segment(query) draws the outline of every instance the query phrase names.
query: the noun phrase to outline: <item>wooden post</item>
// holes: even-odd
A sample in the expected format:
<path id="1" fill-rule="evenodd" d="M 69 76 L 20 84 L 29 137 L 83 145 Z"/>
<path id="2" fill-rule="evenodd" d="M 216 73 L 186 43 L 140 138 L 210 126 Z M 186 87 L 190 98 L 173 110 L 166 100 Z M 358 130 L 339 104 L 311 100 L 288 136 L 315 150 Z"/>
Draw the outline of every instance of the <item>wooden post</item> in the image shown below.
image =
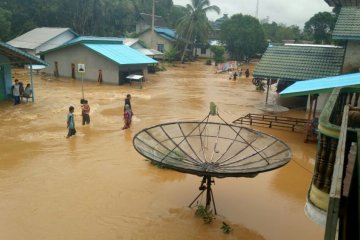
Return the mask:
<path id="1" fill-rule="evenodd" d="M 30 62 L 30 77 L 31 85 L 32 95 L 31 93 L 32 99 L 33 104 L 35 99 L 34 94 L 34 85 L 33 80 L 32 69 L 32 65 Z"/>
<path id="2" fill-rule="evenodd" d="M 345 152 L 347 133 L 348 115 L 349 107 L 347 104 L 344 109 L 344 113 L 342 117 L 341 132 L 340 130 L 339 141 L 337 147 L 336 154 L 336 158 L 333 172 L 332 177 L 331 186 L 329 196 L 329 204 L 327 212 L 326 226 L 325 231 L 325 235 L 324 240 L 336 240 L 336 235 L 338 228 L 338 224 L 340 209 L 340 202 L 342 189 L 343 179 L 343 173 L 345 157 Z"/>

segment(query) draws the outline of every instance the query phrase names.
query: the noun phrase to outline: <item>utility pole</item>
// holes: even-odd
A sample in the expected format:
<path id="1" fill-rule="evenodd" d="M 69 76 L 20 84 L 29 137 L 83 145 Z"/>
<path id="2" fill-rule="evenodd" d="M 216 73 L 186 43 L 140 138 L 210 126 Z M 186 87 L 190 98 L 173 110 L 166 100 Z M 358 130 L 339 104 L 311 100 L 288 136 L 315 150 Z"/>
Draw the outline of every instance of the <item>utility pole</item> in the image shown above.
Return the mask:
<path id="1" fill-rule="evenodd" d="M 259 3 L 259 0 L 257 0 L 256 7 L 256 12 L 255 17 L 258 19 Z"/>
<path id="2" fill-rule="evenodd" d="M 151 34 L 151 49 L 157 49 L 154 46 L 154 30 L 155 14 L 155 0 L 153 0 L 152 9 L 152 19 Z"/>

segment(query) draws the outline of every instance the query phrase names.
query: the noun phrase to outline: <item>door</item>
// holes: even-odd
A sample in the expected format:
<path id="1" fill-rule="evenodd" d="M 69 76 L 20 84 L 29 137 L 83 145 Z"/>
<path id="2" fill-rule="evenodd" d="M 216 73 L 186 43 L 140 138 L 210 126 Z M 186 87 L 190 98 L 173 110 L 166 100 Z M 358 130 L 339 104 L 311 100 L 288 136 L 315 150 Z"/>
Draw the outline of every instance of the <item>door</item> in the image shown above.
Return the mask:
<path id="1" fill-rule="evenodd" d="M 129 75 L 130 75 L 129 71 L 123 71 L 119 70 L 119 85 L 122 85 L 126 83 L 129 83 L 129 79 L 125 78 Z"/>
<path id="2" fill-rule="evenodd" d="M 5 82 L 5 74 L 4 65 L 0 65 L 0 100 L 2 100 L 6 99 L 6 95 Z"/>

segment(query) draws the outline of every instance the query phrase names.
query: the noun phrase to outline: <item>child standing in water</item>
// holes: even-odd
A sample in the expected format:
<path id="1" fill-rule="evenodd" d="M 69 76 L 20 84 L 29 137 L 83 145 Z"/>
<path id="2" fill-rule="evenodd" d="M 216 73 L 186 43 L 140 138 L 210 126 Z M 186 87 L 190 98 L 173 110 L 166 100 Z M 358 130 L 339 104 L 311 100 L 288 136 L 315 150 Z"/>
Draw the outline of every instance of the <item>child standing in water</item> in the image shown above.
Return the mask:
<path id="1" fill-rule="evenodd" d="M 130 128 L 131 123 L 132 119 L 132 112 L 130 108 L 129 104 L 125 104 L 124 117 L 124 122 L 125 124 L 123 128 L 122 128 L 123 130 L 129 128 Z"/>
<path id="2" fill-rule="evenodd" d="M 76 134 L 75 125 L 74 117 L 73 112 L 74 112 L 74 108 L 75 107 L 71 106 L 69 107 L 69 111 L 67 115 L 67 123 L 68 133 L 66 138 L 70 138 L 71 136 Z"/>
<path id="3" fill-rule="evenodd" d="M 89 116 L 90 111 L 90 107 L 88 103 L 88 100 L 82 99 L 81 105 L 82 115 L 82 125 L 89 124 L 90 124 L 90 114 Z"/>

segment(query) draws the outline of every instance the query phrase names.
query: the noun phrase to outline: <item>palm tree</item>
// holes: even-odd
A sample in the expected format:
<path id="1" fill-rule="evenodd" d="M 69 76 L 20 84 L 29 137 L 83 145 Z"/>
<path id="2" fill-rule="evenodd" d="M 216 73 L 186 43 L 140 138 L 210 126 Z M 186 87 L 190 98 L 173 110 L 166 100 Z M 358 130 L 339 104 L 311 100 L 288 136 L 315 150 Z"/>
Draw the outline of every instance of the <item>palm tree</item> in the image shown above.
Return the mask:
<path id="1" fill-rule="evenodd" d="M 184 42 L 184 48 L 182 54 L 181 60 L 183 63 L 186 50 L 190 43 L 193 48 L 195 41 L 204 43 L 208 38 L 208 33 L 211 28 L 206 13 L 211 12 L 209 11 L 214 11 L 219 14 L 220 12 L 220 8 L 214 5 L 210 5 L 210 0 L 191 0 L 191 5 L 189 4 L 186 5 L 186 10 L 187 14 L 182 18 L 176 28 L 177 36 L 179 40 Z"/>

